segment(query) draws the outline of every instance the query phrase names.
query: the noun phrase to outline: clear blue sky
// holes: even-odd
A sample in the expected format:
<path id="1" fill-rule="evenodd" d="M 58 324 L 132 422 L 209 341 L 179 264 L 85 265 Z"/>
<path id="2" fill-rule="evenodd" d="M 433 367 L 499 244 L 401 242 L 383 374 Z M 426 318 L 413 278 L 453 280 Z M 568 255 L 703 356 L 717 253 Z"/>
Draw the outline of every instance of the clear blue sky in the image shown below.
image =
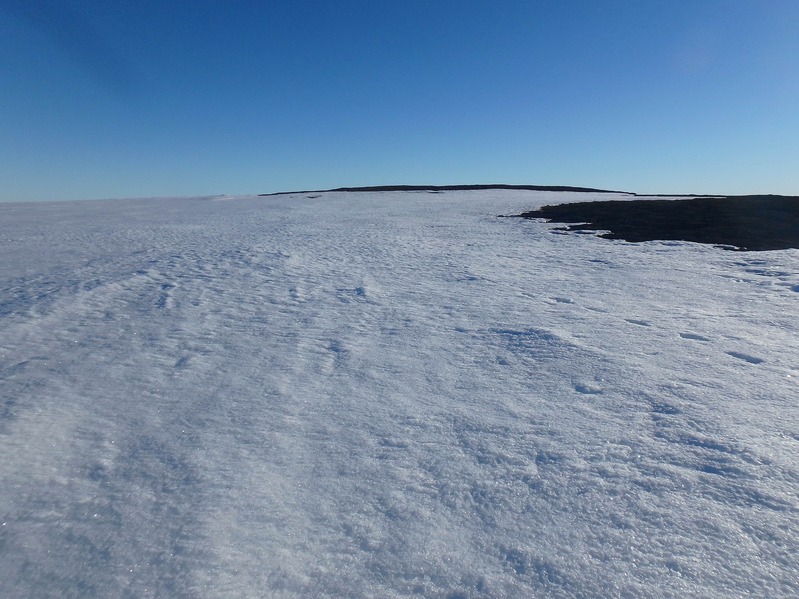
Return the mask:
<path id="1" fill-rule="evenodd" d="M 493 183 L 563 184 L 660 193 L 799 193 L 799 0 L 590 0 L 454 1 L 434 0 L 305 2 L 184 1 L 0 0 L 0 201 L 267 192 L 355 185 Z"/>

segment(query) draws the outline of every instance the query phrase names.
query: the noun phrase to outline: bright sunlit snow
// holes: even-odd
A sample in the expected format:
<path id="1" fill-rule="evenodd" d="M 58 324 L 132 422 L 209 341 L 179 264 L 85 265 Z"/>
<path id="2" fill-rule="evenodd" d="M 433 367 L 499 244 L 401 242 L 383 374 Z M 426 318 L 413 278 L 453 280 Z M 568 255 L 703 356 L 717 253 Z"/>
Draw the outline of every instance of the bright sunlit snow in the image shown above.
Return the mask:
<path id="1" fill-rule="evenodd" d="M 441 193 L 366 193 L 0 205 L 0 597 L 220 597 L 792 597 L 799 594 L 799 251 L 737 252 L 682 242 L 627 243 L 556 231 L 550 223 L 502 218 L 549 203 L 617 198 L 606 194 L 469 191 Z"/>

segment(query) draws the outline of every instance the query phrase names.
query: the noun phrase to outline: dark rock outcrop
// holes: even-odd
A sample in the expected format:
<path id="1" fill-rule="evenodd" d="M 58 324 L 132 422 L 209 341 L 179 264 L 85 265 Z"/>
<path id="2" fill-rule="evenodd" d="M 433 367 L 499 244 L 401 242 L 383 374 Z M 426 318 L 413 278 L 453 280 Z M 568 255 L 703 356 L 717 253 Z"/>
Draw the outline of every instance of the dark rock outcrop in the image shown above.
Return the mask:
<path id="1" fill-rule="evenodd" d="M 799 196 L 753 195 L 745 196 L 707 197 L 672 200 L 646 200 L 585 202 L 548 206 L 518 215 L 523 218 L 540 219 L 570 224 L 566 229 L 570 231 L 583 230 L 609 231 L 599 236 L 608 239 L 621 239 L 631 242 L 659 240 L 680 240 L 711 244 L 742 251 L 757 251 L 799 248 Z"/>

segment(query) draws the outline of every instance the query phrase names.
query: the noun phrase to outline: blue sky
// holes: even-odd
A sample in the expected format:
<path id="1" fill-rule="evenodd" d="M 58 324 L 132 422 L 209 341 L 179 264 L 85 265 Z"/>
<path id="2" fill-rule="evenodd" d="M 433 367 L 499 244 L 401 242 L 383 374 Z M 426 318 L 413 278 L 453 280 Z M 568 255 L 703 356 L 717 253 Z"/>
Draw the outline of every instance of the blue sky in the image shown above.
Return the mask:
<path id="1" fill-rule="evenodd" d="M 255 193 L 356 185 L 500 183 L 589 186 L 652 193 L 799 193 L 799 3 L 794 0 L 590 1 L 359 1 L 223 2 L 0 0 L 0 201 Z"/>

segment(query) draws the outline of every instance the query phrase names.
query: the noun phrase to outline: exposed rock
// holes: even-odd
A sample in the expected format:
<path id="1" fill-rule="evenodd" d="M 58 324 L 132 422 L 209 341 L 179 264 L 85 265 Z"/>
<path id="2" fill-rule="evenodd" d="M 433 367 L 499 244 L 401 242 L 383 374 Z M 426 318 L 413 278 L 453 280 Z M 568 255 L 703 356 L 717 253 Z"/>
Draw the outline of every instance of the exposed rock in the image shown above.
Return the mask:
<path id="1" fill-rule="evenodd" d="M 799 248 L 799 197 L 791 196 L 762 195 L 750 196 L 707 197 L 675 200 L 646 200 L 585 202 L 548 206 L 518 215 L 523 218 L 542 219 L 563 223 L 575 223 L 565 228 L 570 231 L 586 230 L 609 231 L 599 236 L 608 239 L 621 239 L 631 242 L 658 240 L 679 240 L 718 245 L 730 249 L 745 251 L 757 251 Z"/>

